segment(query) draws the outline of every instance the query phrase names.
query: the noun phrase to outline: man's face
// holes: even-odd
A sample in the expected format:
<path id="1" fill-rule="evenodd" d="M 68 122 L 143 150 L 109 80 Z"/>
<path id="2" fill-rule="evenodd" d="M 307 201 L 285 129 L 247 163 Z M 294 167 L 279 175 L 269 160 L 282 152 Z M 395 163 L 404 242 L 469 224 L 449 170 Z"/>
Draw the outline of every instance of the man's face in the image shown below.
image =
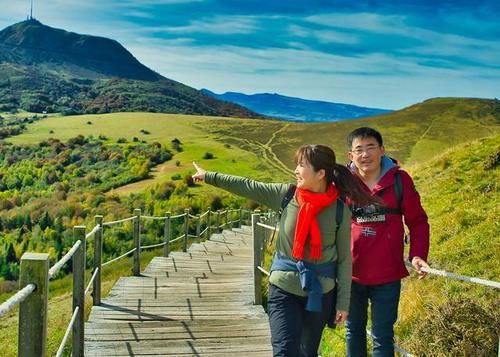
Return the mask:
<path id="1" fill-rule="evenodd" d="M 384 147 L 379 145 L 376 139 L 372 137 L 365 138 L 356 138 L 353 140 L 351 149 L 348 153 L 348 157 L 360 172 L 366 174 L 375 173 L 380 170 L 382 157 L 385 152 Z"/>

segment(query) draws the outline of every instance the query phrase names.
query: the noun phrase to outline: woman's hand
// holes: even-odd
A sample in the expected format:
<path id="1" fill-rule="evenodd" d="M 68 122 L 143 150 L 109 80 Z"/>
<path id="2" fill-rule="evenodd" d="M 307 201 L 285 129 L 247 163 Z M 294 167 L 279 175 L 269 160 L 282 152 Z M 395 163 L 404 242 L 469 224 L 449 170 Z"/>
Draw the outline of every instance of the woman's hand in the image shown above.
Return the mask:
<path id="1" fill-rule="evenodd" d="M 196 182 L 200 182 L 205 180 L 205 175 L 206 171 L 197 165 L 196 162 L 193 161 L 193 165 L 197 171 L 192 177 L 195 183 Z"/>
<path id="2" fill-rule="evenodd" d="M 336 313 L 335 319 L 335 323 L 336 325 L 340 325 L 346 320 L 348 316 L 348 312 L 347 311 L 337 310 Z"/>

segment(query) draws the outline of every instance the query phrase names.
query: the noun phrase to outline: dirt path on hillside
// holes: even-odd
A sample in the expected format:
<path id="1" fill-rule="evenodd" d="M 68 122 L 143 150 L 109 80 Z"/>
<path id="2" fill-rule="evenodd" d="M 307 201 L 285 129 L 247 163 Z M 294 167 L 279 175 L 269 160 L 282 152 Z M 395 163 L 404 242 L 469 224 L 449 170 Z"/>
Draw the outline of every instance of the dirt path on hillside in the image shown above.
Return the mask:
<path id="1" fill-rule="evenodd" d="M 243 138 L 232 138 L 245 144 L 244 146 L 250 147 L 267 165 L 272 167 L 278 171 L 288 175 L 293 175 L 293 171 L 282 162 L 273 151 L 273 143 L 278 135 L 289 127 L 291 124 L 285 124 L 284 126 L 274 132 L 266 143 L 264 143 Z M 173 171 L 178 171 L 183 167 L 175 167 L 175 160 L 170 160 L 153 168 L 150 173 L 150 178 L 139 181 L 113 189 L 107 192 L 108 195 L 116 194 L 121 195 L 125 195 L 136 192 L 142 191 L 151 186 L 166 176 L 173 174 Z"/>

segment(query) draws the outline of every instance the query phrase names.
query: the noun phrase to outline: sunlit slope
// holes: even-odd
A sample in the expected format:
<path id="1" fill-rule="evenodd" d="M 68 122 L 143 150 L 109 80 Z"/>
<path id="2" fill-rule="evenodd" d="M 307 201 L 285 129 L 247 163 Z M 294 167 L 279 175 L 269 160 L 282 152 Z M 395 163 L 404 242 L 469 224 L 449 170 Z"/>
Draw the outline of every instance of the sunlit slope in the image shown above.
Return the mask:
<path id="1" fill-rule="evenodd" d="M 283 126 L 283 122 L 251 119 L 242 119 L 184 115 L 148 113 L 114 113 L 110 114 L 49 117 L 28 126 L 28 130 L 21 135 L 9 138 L 8 141 L 17 144 L 35 144 L 52 137 L 65 141 L 80 134 L 86 136 L 105 136 L 111 143 L 124 138 L 128 143 L 137 140 L 162 143 L 171 149 L 171 141 L 176 138 L 181 141 L 182 151 L 171 150 L 175 153 L 173 159 L 159 166 L 152 172 L 151 179 L 145 180 L 113 190 L 117 193 L 124 194 L 143 190 L 154 182 L 170 180 L 174 174 L 186 175 L 193 171 L 192 161 L 198 161 L 207 169 L 248 176 L 267 181 L 280 180 L 291 180 L 291 172 L 275 158 L 259 141 L 265 142 L 271 138 L 274 130 L 278 130 Z M 229 136 L 219 132 L 218 127 L 226 127 L 233 122 L 240 123 L 238 131 Z M 215 157 L 209 160 L 202 159 L 208 151 Z M 215 132 L 208 128 L 218 128 Z"/>
<path id="2" fill-rule="evenodd" d="M 500 164 L 500 134 L 461 145 L 428 162 L 415 166 L 412 171 L 431 225 L 431 247 L 429 261 L 432 267 L 464 275 L 500 282 L 500 227 L 498 218 L 500 214 L 499 202 Z M 408 349 L 416 355 L 440 356 L 461 354 L 491 356 L 498 345 L 498 332 L 500 328 L 500 317 L 498 313 L 498 291 L 494 288 L 432 276 L 424 281 L 408 280 L 402 298 L 400 329 L 406 336 L 403 340 Z M 474 354 L 481 349 L 484 354 Z"/>
<path id="3" fill-rule="evenodd" d="M 393 156 L 405 164 L 415 163 L 427 160 L 440 153 L 447 148 L 474 139 L 500 132 L 500 101 L 483 99 L 442 98 L 429 100 L 412 106 L 399 111 L 370 118 L 333 123 L 319 124 L 286 123 L 286 128 L 275 135 L 272 142 L 268 144 L 277 157 L 284 163 L 292 163 L 294 149 L 298 146 L 305 143 L 320 143 L 332 145 L 337 153 L 339 162 L 345 162 L 346 142 L 346 136 L 353 129 L 360 126 L 371 126 L 381 131 L 384 137 L 386 150 Z M 240 122 L 228 121 L 226 126 L 213 128 L 213 130 L 226 136 L 239 132 Z M 253 129 L 259 129 L 259 123 L 251 123 L 247 124 Z M 262 137 L 261 142 L 267 140 Z"/>
<path id="4" fill-rule="evenodd" d="M 500 282 L 500 227 L 498 219 L 500 212 L 499 202 L 500 164 L 500 134 L 458 145 L 427 162 L 409 167 L 429 218 L 431 229 L 431 243 L 429 261 L 431 267 L 453 273 Z M 498 333 L 500 329 L 499 300 L 498 289 L 431 275 L 419 281 L 413 271 L 411 277 L 404 279 L 398 321 L 396 325 L 396 343 L 415 356 L 443 357 L 448 356 L 497 356 Z M 342 356 L 345 347 L 345 329 L 341 328 L 324 332 L 321 355 L 333 357 Z"/>

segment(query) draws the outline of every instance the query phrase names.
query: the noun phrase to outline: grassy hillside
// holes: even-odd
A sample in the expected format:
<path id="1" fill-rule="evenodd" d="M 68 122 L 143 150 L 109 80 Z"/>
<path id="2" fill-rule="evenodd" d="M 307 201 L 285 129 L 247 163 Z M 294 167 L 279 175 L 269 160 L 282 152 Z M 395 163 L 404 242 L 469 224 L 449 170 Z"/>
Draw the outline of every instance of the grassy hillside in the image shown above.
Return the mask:
<path id="1" fill-rule="evenodd" d="M 500 281 L 500 226 L 498 222 L 500 197 L 499 193 L 500 171 L 500 135 L 495 135 L 452 148 L 434 159 L 410 168 L 429 218 L 431 227 L 431 245 L 429 263 L 433 268 L 464 275 L 496 281 Z M 413 273 L 404 283 L 397 326 L 397 343 L 409 352 L 417 356 L 498 356 L 498 334 L 500 330 L 499 295 L 496 289 L 431 275 L 419 281 Z M 339 356 L 344 347 L 344 328 L 333 331 L 329 330 L 325 333 L 322 356 Z"/>
<path id="2" fill-rule="evenodd" d="M 283 162 L 291 166 L 294 150 L 297 146 L 307 143 L 321 143 L 333 146 L 337 154 L 339 162 L 345 162 L 346 144 L 346 136 L 353 129 L 360 126 L 370 126 L 380 130 L 385 139 L 385 146 L 389 153 L 405 164 L 417 163 L 431 158 L 451 146 L 500 131 L 500 100 L 453 98 L 437 98 L 420 103 L 399 111 L 370 118 L 333 123 L 318 124 L 282 123 L 283 130 L 276 132 L 272 141 L 268 145 L 277 157 Z M 237 136 L 240 131 L 240 123 L 228 121 L 226 126 L 210 128 L 211 132 L 218 133 L 228 136 Z M 259 130 L 260 122 L 246 124 L 245 129 L 249 128 Z M 254 138 L 264 144 L 268 138 Z"/>

